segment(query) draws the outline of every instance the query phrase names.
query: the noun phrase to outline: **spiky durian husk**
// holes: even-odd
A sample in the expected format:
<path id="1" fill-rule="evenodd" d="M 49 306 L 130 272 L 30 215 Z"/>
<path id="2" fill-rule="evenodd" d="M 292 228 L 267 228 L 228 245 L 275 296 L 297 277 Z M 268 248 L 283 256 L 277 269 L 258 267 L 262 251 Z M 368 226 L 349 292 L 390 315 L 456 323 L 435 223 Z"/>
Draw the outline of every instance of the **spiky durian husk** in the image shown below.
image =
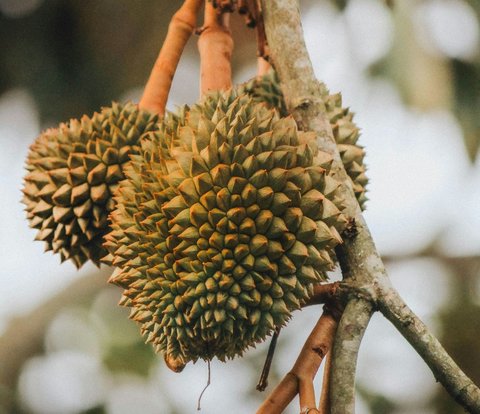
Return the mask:
<path id="1" fill-rule="evenodd" d="M 342 108 L 342 98 L 340 93 L 336 94 L 331 94 L 325 93 L 323 100 L 326 110 L 326 115 L 331 125 L 334 137 L 337 143 L 341 158 L 348 175 L 352 180 L 354 192 L 360 205 L 363 209 L 367 200 L 366 193 L 366 187 L 368 180 L 364 163 L 365 151 L 358 143 L 358 139 L 360 135 L 360 130 L 353 121 L 354 114 L 347 108 Z M 270 71 L 269 73 L 259 78 L 255 78 L 239 87 L 241 91 L 250 94 L 257 102 L 264 102 L 273 107 L 277 108 L 283 116 L 287 115 L 287 110 L 278 79 L 274 71 Z"/>
<path id="2" fill-rule="evenodd" d="M 142 135 L 157 128 L 157 116 L 139 110 L 135 104 L 120 105 L 115 103 L 111 107 L 105 108 L 91 118 L 86 116 L 42 133 L 31 146 L 26 165 L 28 172 L 25 178 L 23 199 L 31 227 L 38 229 L 36 240 L 46 241 L 46 250 L 52 250 L 59 253 L 62 261 L 71 259 L 78 268 L 89 259 L 98 265 L 106 252 L 102 245 L 103 237 L 108 230 L 108 214 L 113 210 L 114 204 L 112 193 L 124 176 L 122 168 L 129 159 L 129 155 L 139 152 L 139 140 Z"/>
<path id="3" fill-rule="evenodd" d="M 311 133 L 299 132 L 292 117 L 280 118 L 276 110 L 254 103 L 251 97 L 232 91 L 210 96 L 190 110 L 166 119 L 161 130 L 142 143 L 142 151 L 126 169 L 127 179 L 121 183 L 116 198 L 118 207 L 112 214 L 112 232 L 106 236 L 106 246 L 111 254 L 106 260 L 118 268 L 110 280 L 125 289 L 121 304 L 132 308 L 131 317 L 141 324 L 141 331 L 158 352 L 182 364 L 192 360 L 217 358 L 224 360 L 243 353 L 246 348 L 262 340 L 277 326 L 281 326 L 311 293 L 312 285 L 324 279 L 324 272 L 333 268 L 333 248 L 341 241 L 339 233 L 346 224 L 337 195 L 338 182 L 329 175 L 332 158 L 318 149 Z"/>

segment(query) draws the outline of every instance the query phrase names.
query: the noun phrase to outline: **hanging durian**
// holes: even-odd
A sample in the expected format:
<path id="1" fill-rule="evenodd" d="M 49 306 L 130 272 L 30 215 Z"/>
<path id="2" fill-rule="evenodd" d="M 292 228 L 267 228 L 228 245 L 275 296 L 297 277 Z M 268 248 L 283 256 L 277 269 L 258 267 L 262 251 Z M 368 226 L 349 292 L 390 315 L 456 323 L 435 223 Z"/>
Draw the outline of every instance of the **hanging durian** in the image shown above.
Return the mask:
<path id="1" fill-rule="evenodd" d="M 282 326 L 310 295 L 313 284 L 325 279 L 324 273 L 334 267 L 333 249 L 341 240 L 339 235 L 346 221 L 340 210 L 341 202 L 337 197 L 338 182 L 329 176 L 331 157 L 317 149 L 313 133 L 298 132 L 294 119 L 290 117 L 280 118 L 276 110 L 257 103 L 247 94 L 239 95 L 234 91 L 209 95 L 191 109 L 185 108 L 178 116 L 167 115 L 161 129 L 142 142 L 142 149 L 126 169 L 127 179 L 121 183 L 116 195 L 117 207 L 111 215 L 113 231 L 106 236 L 106 246 L 111 253 L 106 260 L 117 268 L 110 281 L 125 288 L 121 304 L 132 308 L 130 317 L 141 324 L 142 333 L 167 359 L 181 365 L 199 358 L 224 360 L 242 354 L 245 349 L 262 340 L 278 326 Z"/>
<path id="2" fill-rule="evenodd" d="M 363 147 L 359 146 L 357 142 L 360 135 L 359 129 L 353 121 L 353 113 L 347 108 L 342 108 L 342 98 L 340 93 L 336 94 L 325 94 L 323 98 L 326 111 L 326 116 L 331 125 L 333 134 L 336 141 L 341 158 L 348 175 L 352 180 L 354 192 L 363 210 L 367 200 L 366 193 L 366 187 L 368 180 L 365 174 L 366 169 L 363 161 L 365 154 Z M 272 69 L 268 74 L 254 79 L 239 87 L 239 91 L 250 94 L 257 102 L 264 102 L 273 107 L 277 108 L 283 117 L 287 115 L 287 111 L 278 79 L 275 72 Z"/>
<path id="3" fill-rule="evenodd" d="M 62 261 L 71 259 L 79 268 L 89 259 L 98 265 L 106 252 L 102 246 L 104 234 L 108 231 L 108 215 L 114 206 L 112 192 L 124 177 L 123 166 L 129 159 L 130 154 L 138 153 L 140 137 L 145 133 L 156 129 L 158 117 L 147 112 L 139 110 L 135 104 L 118 105 L 114 104 L 89 118 L 86 116 L 42 133 L 31 146 L 26 165 L 28 172 L 25 179 L 23 200 L 31 227 L 38 229 L 36 240 L 46 241 L 46 250 L 52 250 L 59 253 Z"/>

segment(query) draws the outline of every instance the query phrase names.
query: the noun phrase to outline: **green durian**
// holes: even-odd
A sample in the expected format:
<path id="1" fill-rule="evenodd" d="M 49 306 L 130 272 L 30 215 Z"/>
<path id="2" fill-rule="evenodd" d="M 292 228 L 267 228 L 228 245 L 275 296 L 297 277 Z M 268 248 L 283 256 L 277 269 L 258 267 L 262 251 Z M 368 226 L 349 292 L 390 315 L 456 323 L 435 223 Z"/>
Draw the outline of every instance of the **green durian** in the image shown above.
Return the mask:
<path id="1" fill-rule="evenodd" d="M 365 173 L 366 169 L 364 164 L 365 150 L 357 143 L 361 132 L 352 119 L 354 115 L 348 108 L 342 108 L 342 98 L 340 93 L 329 95 L 327 91 L 323 97 L 323 101 L 325 105 L 326 115 L 329 121 L 343 162 L 348 176 L 351 178 L 354 192 L 361 207 L 364 209 L 367 200 L 366 193 L 366 187 L 368 179 Z M 287 111 L 284 99 L 276 73 L 273 70 L 261 77 L 255 78 L 244 84 L 239 86 L 239 91 L 250 95 L 258 102 L 264 102 L 270 106 L 277 108 L 282 116 L 287 116 Z"/>
<path id="2" fill-rule="evenodd" d="M 26 163 L 27 174 L 24 181 L 23 199 L 31 227 L 38 229 L 36 240 L 46 241 L 46 250 L 52 250 L 59 253 L 62 261 L 71 259 L 79 269 L 88 259 L 98 265 L 106 252 L 102 245 L 104 236 L 108 230 L 108 214 L 114 207 L 112 193 L 124 177 L 123 166 L 129 159 L 130 154 L 139 153 L 140 137 L 147 132 L 156 130 L 158 117 L 142 110 L 130 103 L 123 105 L 114 103 L 111 107 L 107 107 L 90 117 L 85 116 L 78 120 L 73 120 L 54 129 L 48 129 L 39 136 L 31 146 Z"/>
<path id="3" fill-rule="evenodd" d="M 159 130 L 143 140 L 141 151 L 125 169 L 127 179 L 121 183 L 115 197 L 117 207 L 111 214 L 112 232 L 105 237 L 105 246 L 111 254 L 104 260 L 118 268 L 109 281 L 124 288 L 121 305 L 131 307 L 131 318 L 140 323 L 142 335 L 168 360 L 181 366 L 189 361 L 232 358 L 261 341 L 278 326 L 282 326 L 311 294 L 313 285 L 325 279 L 325 272 L 334 268 L 334 247 L 342 241 L 339 235 L 346 223 L 341 200 L 337 194 L 338 182 L 328 174 L 332 160 L 329 155 L 319 151 L 312 133 L 298 131 L 293 117 L 280 117 L 278 111 L 256 102 L 248 95 L 232 91 L 210 95 L 191 108 L 186 107 L 176 114 L 167 114 Z"/>

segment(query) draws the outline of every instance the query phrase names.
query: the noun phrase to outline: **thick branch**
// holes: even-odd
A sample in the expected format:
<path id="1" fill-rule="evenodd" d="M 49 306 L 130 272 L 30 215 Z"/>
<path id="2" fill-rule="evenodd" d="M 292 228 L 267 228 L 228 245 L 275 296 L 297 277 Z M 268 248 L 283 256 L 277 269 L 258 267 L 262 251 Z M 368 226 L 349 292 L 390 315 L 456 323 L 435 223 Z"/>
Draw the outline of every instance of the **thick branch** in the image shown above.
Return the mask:
<path id="1" fill-rule="evenodd" d="M 330 393 L 331 410 L 329 414 L 342 414 L 355 412 L 355 379 L 356 365 L 359 349 L 363 335 L 367 327 L 372 311 L 372 307 L 369 302 L 361 299 L 354 299 L 349 302 L 339 325 L 333 348 L 332 363 L 331 390 L 335 391 Z"/>
<path id="2" fill-rule="evenodd" d="M 347 176 L 339 155 L 330 126 L 325 116 L 325 109 L 320 96 L 326 93 L 326 88 L 315 79 L 314 72 L 305 46 L 298 5 L 298 0 L 262 0 L 265 25 L 271 60 L 278 73 L 288 109 L 292 113 L 301 129 L 315 131 L 320 149 L 331 154 L 334 160 L 332 171 L 342 184 L 342 191 L 345 202 L 345 213 L 355 224 L 358 232 L 354 238 L 345 240 L 344 244 L 336 249 L 344 277 L 357 288 L 357 294 L 345 311 L 335 341 L 332 384 L 332 409 L 339 413 L 347 413 L 352 412 L 354 390 L 354 380 L 356 357 L 352 359 L 343 358 L 343 349 L 353 344 L 357 350 L 372 311 L 372 303 L 375 297 L 374 285 L 390 285 L 386 271 L 361 212 L 352 190 L 351 182 Z M 450 387 L 455 378 L 465 376 L 455 365 L 442 366 L 439 359 L 431 359 L 433 372 L 441 372 L 445 375 L 437 378 L 450 378 L 442 383 L 454 397 L 458 398 L 458 390 Z M 463 389 L 463 394 L 470 394 L 469 398 L 464 397 L 459 401 L 472 412 L 479 412 L 480 402 L 475 397 L 477 390 L 471 381 L 469 386 Z M 423 348 L 427 349 L 431 345 L 428 334 L 418 336 Z M 341 399 L 339 393 L 347 388 L 351 399 Z M 441 349 L 442 359 L 448 355 Z"/>

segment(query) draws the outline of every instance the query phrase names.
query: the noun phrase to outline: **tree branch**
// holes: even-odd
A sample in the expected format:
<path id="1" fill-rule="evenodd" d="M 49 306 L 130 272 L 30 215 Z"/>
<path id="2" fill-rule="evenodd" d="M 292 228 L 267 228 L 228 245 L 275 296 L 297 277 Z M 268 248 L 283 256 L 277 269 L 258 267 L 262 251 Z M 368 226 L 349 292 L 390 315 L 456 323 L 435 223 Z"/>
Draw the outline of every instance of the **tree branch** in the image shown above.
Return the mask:
<path id="1" fill-rule="evenodd" d="M 345 203 L 345 213 L 356 226 L 357 234 L 351 239 L 346 238 L 343 245 L 337 248 L 337 253 L 344 277 L 350 283 L 355 286 L 356 291 L 345 311 L 335 341 L 335 348 L 333 357 L 332 390 L 331 395 L 333 412 L 342 413 L 351 413 L 354 402 L 354 380 L 357 351 L 364 331 L 368 323 L 377 292 L 382 295 L 388 292 L 374 289 L 379 286 L 390 286 L 390 293 L 397 296 L 399 301 L 396 308 L 388 311 L 392 320 L 400 324 L 402 313 L 395 313 L 406 306 L 391 286 L 384 266 L 376 248 L 353 192 L 351 183 L 342 164 L 330 126 L 325 116 L 325 109 L 320 97 L 327 92 L 325 86 L 316 80 L 309 56 L 305 46 L 297 0 L 262 0 L 262 5 L 271 60 L 278 73 L 287 106 L 297 122 L 300 129 L 315 131 L 320 150 L 330 153 L 334 160 L 332 169 L 333 173 L 342 184 L 341 188 Z M 431 340 L 433 336 L 425 330 L 423 334 L 419 336 L 421 355 L 428 357 L 428 348 L 433 345 L 436 350 L 442 354 L 442 358 L 430 358 L 430 366 L 434 372 L 441 372 L 445 375 L 438 378 L 451 394 L 471 412 L 480 412 L 480 402 L 476 396 L 478 391 L 471 381 L 461 389 L 451 387 L 458 377 L 466 378 L 456 365 L 441 365 L 447 354 L 440 345 L 433 344 Z M 345 391 L 351 396 L 347 399 L 342 399 L 339 395 Z M 353 360 L 343 356 L 349 352 Z M 389 306 L 394 304 L 385 303 L 385 313 Z M 348 350 L 350 346 L 357 349 Z"/>
<path id="2" fill-rule="evenodd" d="M 360 344 L 372 313 L 372 306 L 368 301 L 361 299 L 353 299 L 347 305 L 343 316 L 338 327 L 332 353 L 332 366 L 330 402 L 331 402 L 331 410 L 329 414 L 342 414 L 355 412 L 355 381 L 356 365 Z"/>
<path id="3" fill-rule="evenodd" d="M 423 359 L 431 369 L 437 381 L 441 383 L 454 399 L 460 404 L 472 413 L 480 413 L 480 390 L 463 372 L 448 354 L 439 342 L 437 338 L 431 333 L 425 325 L 404 302 L 396 290 L 387 284 L 383 284 L 378 287 L 378 297 L 377 302 L 378 308 L 381 312 L 398 330 L 407 340 Z"/>

